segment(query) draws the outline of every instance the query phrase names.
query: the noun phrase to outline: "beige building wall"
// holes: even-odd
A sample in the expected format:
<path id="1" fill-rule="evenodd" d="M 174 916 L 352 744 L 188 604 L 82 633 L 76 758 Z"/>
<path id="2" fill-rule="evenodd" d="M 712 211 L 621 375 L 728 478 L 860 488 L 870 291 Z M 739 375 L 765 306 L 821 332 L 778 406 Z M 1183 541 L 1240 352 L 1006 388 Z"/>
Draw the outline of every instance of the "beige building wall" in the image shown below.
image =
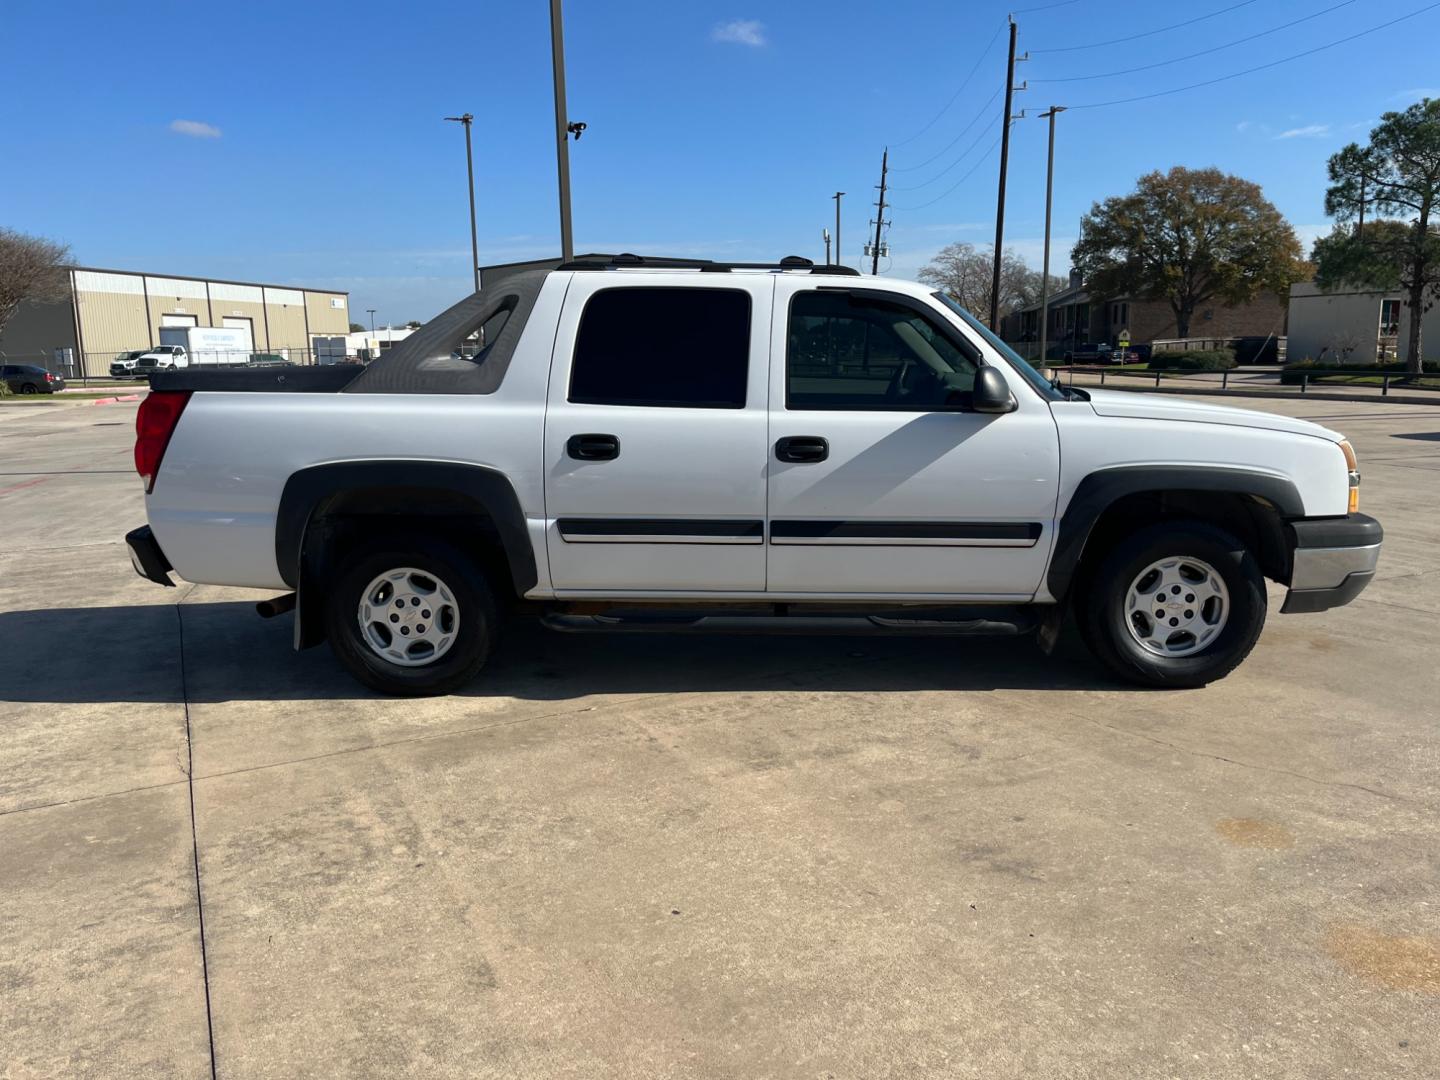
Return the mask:
<path id="1" fill-rule="evenodd" d="M 1355 363 L 1374 363 L 1377 355 L 1382 301 L 1399 295 L 1370 291 L 1339 290 L 1326 293 L 1312 282 L 1302 282 L 1291 286 L 1288 322 L 1287 361 L 1331 359 L 1348 354 Z"/>
<path id="2" fill-rule="evenodd" d="M 106 374 L 113 354 L 152 347 L 157 339 L 153 337 L 144 297 L 144 281 L 141 275 L 78 270 L 74 274 L 74 301 L 79 323 L 79 346 L 85 353 L 88 374 Z"/>
<path id="3" fill-rule="evenodd" d="M 208 293 L 205 282 L 178 278 L 170 278 L 146 275 L 143 279 L 153 332 L 158 343 L 158 331 L 165 323 L 164 315 L 193 316 L 199 326 L 212 325 Z"/>
<path id="4" fill-rule="evenodd" d="M 310 348 L 306 328 L 306 314 L 305 297 L 301 290 L 267 287 L 263 288 L 269 325 L 270 352 L 288 351 L 288 358 L 295 361 L 307 359 L 306 350 Z"/>
<path id="5" fill-rule="evenodd" d="M 305 298 L 309 322 L 309 331 L 311 336 L 343 336 L 349 332 L 350 314 L 348 307 L 348 297 L 341 293 L 306 291 Z"/>
<path id="6" fill-rule="evenodd" d="M 264 291 L 261 286 L 211 282 L 209 286 L 211 311 L 214 322 L 208 325 L 223 326 L 225 318 L 248 318 L 251 323 L 253 345 L 257 351 L 269 351 L 269 344 L 267 322 L 268 313 L 264 301 Z"/>

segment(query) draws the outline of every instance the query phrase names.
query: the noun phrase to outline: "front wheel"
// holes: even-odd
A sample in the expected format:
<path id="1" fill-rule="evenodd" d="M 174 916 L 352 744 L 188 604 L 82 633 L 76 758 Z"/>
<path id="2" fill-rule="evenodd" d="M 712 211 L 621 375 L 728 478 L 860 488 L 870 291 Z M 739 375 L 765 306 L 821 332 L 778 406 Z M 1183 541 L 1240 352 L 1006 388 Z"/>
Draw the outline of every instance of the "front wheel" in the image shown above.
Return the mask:
<path id="1" fill-rule="evenodd" d="M 492 647 L 497 628 L 496 606 L 490 584 L 473 561 L 447 543 L 417 534 L 375 540 L 347 557 L 325 599 L 327 635 L 336 656 L 359 682 L 381 693 L 398 696 L 427 696 L 451 693 L 469 682 L 482 668 Z"/>
<path id="2" fill-rule="evenodd" d="M 1242 542 L 1222 529 L 1199 521 L 1175 521 L 1147 527 L 1118 543 L 1086 580 L 1080 594 L 1080 622 L 1087 645 L 1113 671 L 1126 680 L 1151 687 L 1188 688 L 1203 686 L 1228 674 L 1244 660 L 1257 641 L 1266 619 L 1265 581 L 1255 558 Z"/>

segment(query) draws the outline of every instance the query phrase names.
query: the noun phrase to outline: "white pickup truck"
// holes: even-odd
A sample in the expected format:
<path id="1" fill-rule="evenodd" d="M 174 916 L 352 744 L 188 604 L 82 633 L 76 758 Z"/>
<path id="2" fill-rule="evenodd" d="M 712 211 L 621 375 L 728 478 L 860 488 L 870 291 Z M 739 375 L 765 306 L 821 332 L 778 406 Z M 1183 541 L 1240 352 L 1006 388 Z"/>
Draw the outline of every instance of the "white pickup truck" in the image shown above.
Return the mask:
<path id="1" fill-rule="evenodd" d="M 933 289 L 792 258 L 770 265 L 611 256 L 511 276 L 456 304 L 369 367 L 158 373 L 139 414 L 135 464 L 146 485 L 148 524 L 127 536 L 133 563 L 145 578 L 288 590 L 261 613 L 296 609 L 296 647 L 326 640 L 361 683 L 387 694 L 451 692 L 480 671 L 506 611 L 533 610 L 555 629 L 687 631 L 770 628 L 820 632 L 1037 634 L 1049 648 L 1068 608 L 1097 657 L 1122 678 L 1153 686 L 1194 687 L 1226 675 L 1252 650 L 1266 617 L 1265 577 L 1289 586 L 1282 612 L 1318 611 L 1351 601 L 1373 577 L 1383 536 L 1378 522 L 1359 513 L 1356 455 L 1339 433 L 1293 418 L 1134 393 L 1064 390 L 1052 385 L 965 311 Z"/>

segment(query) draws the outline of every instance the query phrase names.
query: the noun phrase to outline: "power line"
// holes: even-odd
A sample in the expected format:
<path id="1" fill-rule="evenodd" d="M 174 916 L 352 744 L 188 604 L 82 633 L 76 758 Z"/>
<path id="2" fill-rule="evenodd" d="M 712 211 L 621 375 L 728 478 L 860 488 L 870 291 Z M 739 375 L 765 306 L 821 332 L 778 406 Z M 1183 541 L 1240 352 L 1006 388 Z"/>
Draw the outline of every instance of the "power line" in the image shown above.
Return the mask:
<path id="1" fill-rule="evenodd" d="M 907 172 L 922 169 L 941 157 L 953 147 L 980 119 L 1003 91 L 1003 86 L 998 86 L 967 125 L 959 131 L 953 139 L 944 147 L 925 161 L 914 166 L 892 168 L 891 172 Z M 895 190 L 906 190 L 897 187 Z"/>
<path id="2" fill-rule="evenodd" d="M 934 175 L 928 179 L 912 185 L 904 186 L 892 186 L 893 191 L 907 192 L 919 190 L 929 186 L 942 178 L 967 159 L 984 138 L 986 132 L 983 128 L 965 149 L 947 165 Z M 997 92 L 991 100 L 999 97 L 1001 93 Z M 973 120 L 970 126 L 974 126 Z"/>
<path id="3" fill-rule="evenodd" d="M 1096 42 L 1080 45 L 1030 50 L 1035 53 L 1051 53 L 1077 51 L 1120 44 L 1159 34 L 1207 20 L 1256 2 L 1258 0 L 1240 0 L 1240 2 L 1214 12 L 1156 29 L 1105 41 Z"/>
<path id="4" fill-rule="evenodd" d="M 911 207 L 892 207 L 896 210 L 906 212 L 913 212 L 925 209 L 936 204 L 947 197 L 960 187 L 970 176 L 990 159 L 991 153 L 1000 145 L 1001 137 L 997 136 L 980 159 L 953 185 L 940 195 L 926 203 Z"/>
<path id="5" fill-rule="evenodd" d="M 1110 71 L 1087 75 L 1058 78 L 1032 80 L 1038 83 L 1063 83 L 1119 77 L 1154 69 L 1201 57 L 1246 43 L 1321 17 L 1337 10 L 1354 4 L 1358 0 L 1342 0 L 1342 2 L 1314 13 L 1248 36 L 1190 54 L 1146 65 L 1128 67 L 1122 71 Z"/>
<path id="6" fill-rule="evenodd" d="M 1346 37 L 1241 71 L 1179 87 L 1131 97 L 1071 106 L 1074 110 L 1099 108 L 1148 100 L 1216 84 L 1265 70 L 1348 43 L 1388 28 L 1440 7 L 1440 0 L 1386 22 L 1352 34 Z"/>
<path id="7" fill-rule="evenodd" d="M 914 141 L 931 128 L 949 109 L 960 96 L 972 80 L 1007 24 L 1003 23 L 995 29 L 992 37 L 978 56 L 974 65 L 959 88 L 939 111 L 918 131 L 907 139 L 894 143 L 898 147 Z"/>

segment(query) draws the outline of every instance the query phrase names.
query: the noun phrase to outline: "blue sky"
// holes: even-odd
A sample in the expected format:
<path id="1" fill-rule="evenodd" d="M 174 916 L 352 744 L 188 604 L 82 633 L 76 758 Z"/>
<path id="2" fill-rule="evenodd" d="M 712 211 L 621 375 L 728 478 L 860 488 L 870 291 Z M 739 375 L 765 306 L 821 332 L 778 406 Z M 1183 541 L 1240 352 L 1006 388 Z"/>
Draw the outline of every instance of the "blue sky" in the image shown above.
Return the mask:
<path id="1" fill-rule="evenodd" d="M 1351 43 L 1188 92 L 1099 108 L 1075 108 L 1059 117 L 1055 203 L 1057 270 L 1087 208 L 1153 168 L 1215 165 L 1258 182 L 1307 241 L 1322 231 L 1326 156 L 1365 133 L 1382 112 L 1440 92 L 1440 5 L 1428 0 L 1208 0 L 1162 6 L 1143 0 L 978 2 L 809 0 L 566 0 L 566 46 L 571 118 L 590 125 L 572 152 L 576 248 L 738 258 L 821 257 L 821 229 L 833 222 L 832 192 L 844 189 L 844 259 L 858 264 L 884 145 L 892 148 L 891 273 L 911 277 L 944 243 L 993 241 L 998 132 L 1006 13 L 1015 10 L 1027 90 L 1014 101 L 1032 116 L 1052 104 L 1077 106 L 1156 93 L 1274 62 L 1428 7 L 1415 17 Z M 0 13 L 7 90 L 0 97 L 0 224 L 65 240 L 85 264 L 343 288 L 381 321 L 428 317 L 467 291 L 469 243 L 462 131 L 442 116 L 474 112 L 482 264 L 558 254 L 548 12 L 545 0 L 498 3 L 114 3 L 5 0 Z M 1043 230 L 1045 122 L 1027 118 L 1013 128 L 1006 238 L 1038 267 Z M 1244 45 L 1216 48 L 1294 22 Z"/>

